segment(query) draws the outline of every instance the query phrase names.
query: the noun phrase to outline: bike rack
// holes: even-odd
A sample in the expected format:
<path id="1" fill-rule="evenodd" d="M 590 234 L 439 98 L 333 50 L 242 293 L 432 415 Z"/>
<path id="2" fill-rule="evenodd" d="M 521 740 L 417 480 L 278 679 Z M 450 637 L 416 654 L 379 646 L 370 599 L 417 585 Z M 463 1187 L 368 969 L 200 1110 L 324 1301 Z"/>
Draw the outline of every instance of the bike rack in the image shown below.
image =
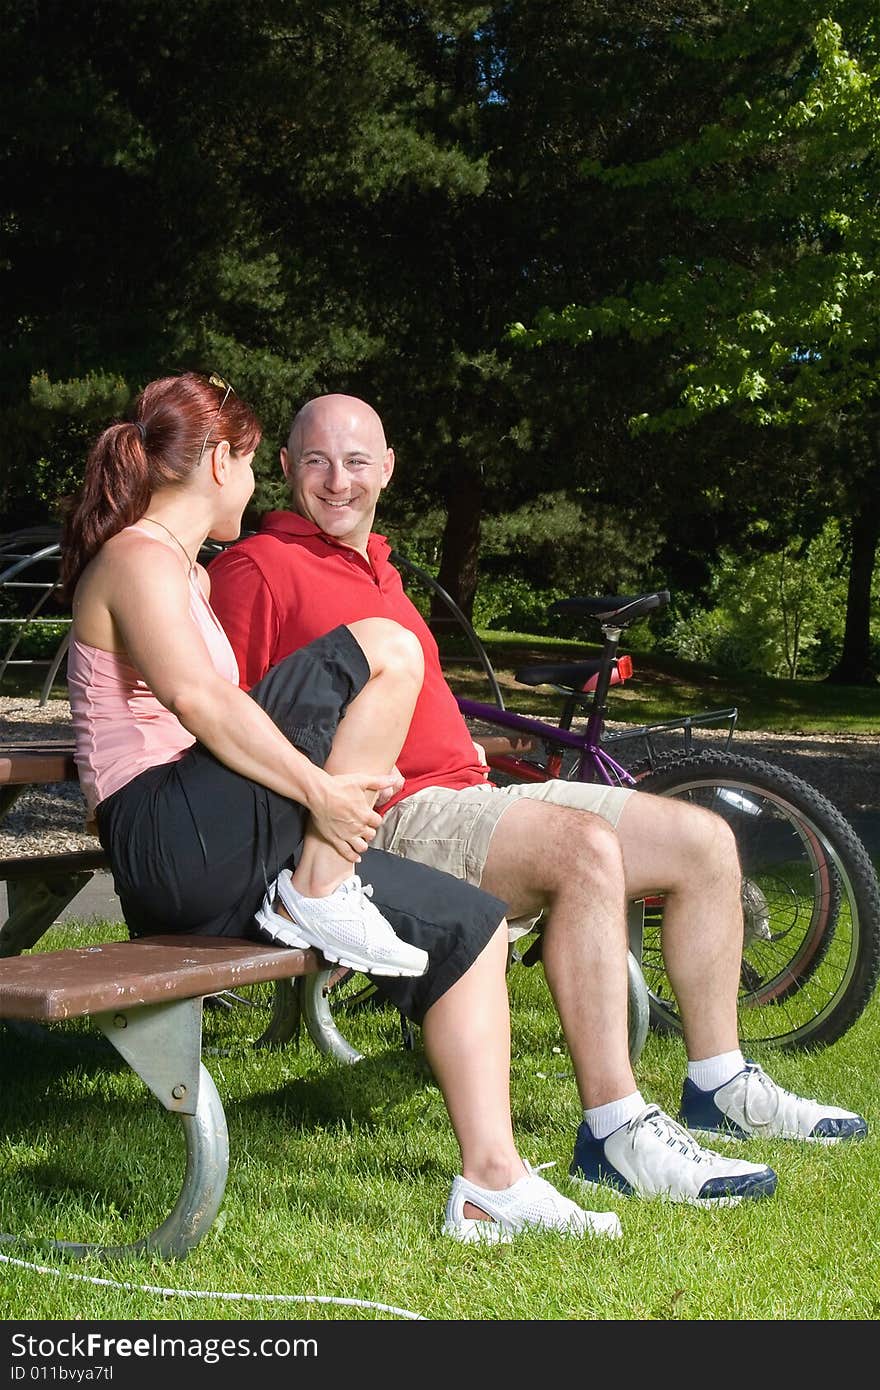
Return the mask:
<path id="1" fill-rule="evenodd" d="M 35 527 L 0 536 L 0 563 L 11 561 L 0 573 L 0 590 L 38 590 L 38 597 L 27 612 L 15 617 L 0 617 L 0 624 L 17 628 L 0 661 L 0 682 L 10 666 L 48 667 L 39 698 L 39 706 L 44 707 L 48 702 L 69 648 L 71 618 L 67 612 L 52 618 L 40 616 L 51 597 L 59 592 L 59 579 L 31 579 L 19 578 L 38 565 L 54 561 L 56 568 L 60 558 L 61 546 L 58 528 Z M 14 657 L 28 630 L 40 626 L 62 626 L 67 628 L 51 657 Z M 210 541 L 205 543 L 200 554 L 203 560 L 211 558 L 226 547 L 221 543 Z"/>

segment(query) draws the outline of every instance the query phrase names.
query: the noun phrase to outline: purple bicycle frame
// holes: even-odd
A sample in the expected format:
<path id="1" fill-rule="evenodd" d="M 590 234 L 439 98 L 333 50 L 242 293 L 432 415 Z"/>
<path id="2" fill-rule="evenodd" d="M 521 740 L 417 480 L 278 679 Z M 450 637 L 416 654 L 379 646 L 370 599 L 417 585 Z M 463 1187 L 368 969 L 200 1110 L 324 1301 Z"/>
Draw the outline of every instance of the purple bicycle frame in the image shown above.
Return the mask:
<path id="1" fill-rule="evenodd" d="M 602 721 L 598 711 L 590 712 L 585 733 L 576 733 L 528 716 L 519 715 L 495 705 L 457 697 L 457 704 L 464 717 L 476 719 L 547 741 L 555 745 L 570 748 L 580 753 L 576 780 L 587 782 L 600 782 L 606 785 L 634 786 L 634 779 L 599 743 Z M 516 771 L 523 771 L 524 764 L 510 754 L 509 768 L 513 771 L 513 763 L 518 763 Z M 628 732 L 629 738 L 642 733 L 641 729 Z M 506 765 L 500 761 L 496 764 L 500 770 Z"/>
<path id="2" fill-rule="evenodd" d="M 485 649 L 466 615 L 432 575 L 394 550 L 390 559 L 397 567 L 417 575 L 427 588 L 441 598 L 467 637 L 483 669 L 497 702 L 493 704 L 456 697 L 461 715 L 544 740 L 552 745 L 571 749 L 579 754 L 576 780 L 614 786 L 634 786 L 636 780 L 601 745 L 605 714 L 605 700 L 612 681 L 610 660 L 602 671 L 584 733 L 577 733 L 555 724 L 508 711 L 504 706 L 501 690 Z M 607 741 L 644 738 L 652 757 L 651 733 L 679 729 L 683 731 L 686 751 L 691 752 L 691 732 L 694 727 L 726 721 L 730 724 L 726 741 L 729 745 L 737 715 L 736 707 L 645 726 L 634 727 L 610 735 Z M 547 772 L 512 754 L 499 754 L 489 758 L 490 766 L 533 781 L 546 781 Z M 615 650 L 618 633 L 612 639 Z"/>

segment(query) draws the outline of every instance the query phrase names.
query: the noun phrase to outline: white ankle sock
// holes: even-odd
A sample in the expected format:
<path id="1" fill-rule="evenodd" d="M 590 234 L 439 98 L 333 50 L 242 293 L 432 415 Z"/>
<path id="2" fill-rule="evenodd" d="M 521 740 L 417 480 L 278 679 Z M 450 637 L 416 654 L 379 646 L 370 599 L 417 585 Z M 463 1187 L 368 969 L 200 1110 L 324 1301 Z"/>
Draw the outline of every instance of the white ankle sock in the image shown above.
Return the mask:
<path id="1" fill-rule="evenodd" d="M 630 1095 L 609 1103 L 583 1111 L 584 1118 L 596 1138 L 603 1139 L 625 1124 L 644 1109 L 646 1104 L 640 1092 L 636 1091 Z"/>
<path id="2" fill-rule="evenodd" d="M 687 1067 L 687 1075 L 699 1089 L 706 1091 L 714 1091 L 745 1069 L 746 1062 L 739 1049 L 697 1061 L 689 1061 Z"/>

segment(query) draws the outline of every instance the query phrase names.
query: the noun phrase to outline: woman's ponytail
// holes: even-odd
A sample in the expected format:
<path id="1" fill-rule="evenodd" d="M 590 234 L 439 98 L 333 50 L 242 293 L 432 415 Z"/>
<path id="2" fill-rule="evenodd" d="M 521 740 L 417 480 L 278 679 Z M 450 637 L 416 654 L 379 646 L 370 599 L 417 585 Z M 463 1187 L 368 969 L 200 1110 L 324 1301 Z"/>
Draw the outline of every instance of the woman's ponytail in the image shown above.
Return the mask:
<path id="1" fill-rule="evenodd" d="M 86 464 L 83 484 L 77 497 L 66 506 L 62 537 L 61 581 L 63 591 L 69 598 L 83 569 L 107 540 L 142 517 L 147 510 L 152 490 L 151 471 L 147 454 L 146 427 L 141 420 L 110 425 L 99 437 L 90 450 Z"/>

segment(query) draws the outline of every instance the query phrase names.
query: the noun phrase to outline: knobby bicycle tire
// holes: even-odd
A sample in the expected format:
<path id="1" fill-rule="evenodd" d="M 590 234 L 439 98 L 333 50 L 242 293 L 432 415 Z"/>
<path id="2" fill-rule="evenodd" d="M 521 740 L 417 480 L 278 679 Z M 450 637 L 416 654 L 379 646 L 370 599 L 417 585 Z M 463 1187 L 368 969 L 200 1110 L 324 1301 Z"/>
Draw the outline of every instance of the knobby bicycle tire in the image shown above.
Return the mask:
<path id="1" fill-rule="evenodd" d="M 828 1044 L 844 1035 L 864 1011 L 880 976 L 880 888 L 870 856 L 846 818 L 821 792 L 800 778 L 775 765 L 734 754 L 705 752 L 663 761 L 653 769 L 633 768 L 639 791 L 682 798 L 721 814 L 735 834 L 743 872 L 745 933 L 738 1006 L 742 1042 L 792 1049 Z M 658 1031 L 681 1031 L 681 1022 L 660 952 L 662 897 L 646 903 L 642 965 L 651 998 L 652 1026 Z"/>

